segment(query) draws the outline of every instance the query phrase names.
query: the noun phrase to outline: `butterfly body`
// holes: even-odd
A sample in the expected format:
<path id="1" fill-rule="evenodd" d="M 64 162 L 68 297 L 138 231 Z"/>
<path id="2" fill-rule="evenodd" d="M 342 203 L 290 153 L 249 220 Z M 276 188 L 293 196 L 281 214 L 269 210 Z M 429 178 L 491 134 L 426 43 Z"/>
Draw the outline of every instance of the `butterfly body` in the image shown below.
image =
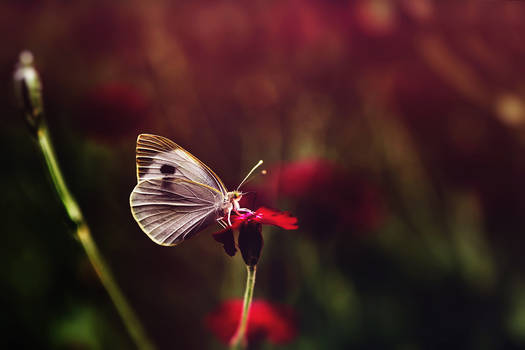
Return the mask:
<path id="1" fill-rule="evenodd" d="M 217 175 L 207 166 L 188 152 L 170 140 L 161 136 L 146 134 L 142 134 L 138 136 L 136 149 L 137 183 L 130 196 L 130 203 L 132 214 L 144 232 L 155 242 L 161 245 L 175 245 L 193 236 L 208 226 L 218 221 L 225 226 L 230 220 L 231 212 L 250 211 L 239 207 L 239 201 L 243 195 L 238 191 L 228 192 L 225 186 Z"/>

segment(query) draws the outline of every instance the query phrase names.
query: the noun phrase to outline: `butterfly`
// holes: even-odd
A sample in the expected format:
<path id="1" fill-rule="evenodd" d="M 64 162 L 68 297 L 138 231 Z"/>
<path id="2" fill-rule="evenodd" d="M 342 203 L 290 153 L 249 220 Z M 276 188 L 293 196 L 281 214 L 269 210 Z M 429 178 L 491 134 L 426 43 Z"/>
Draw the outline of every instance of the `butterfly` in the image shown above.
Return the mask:
<path id="1" fill-rule="evenodd" d="M 190 153 L 172 141 L 164 137 L 150 134 L 140 134 L 137 139 L 136 152 L 137 183 L 130 195 L 130 204 L 132 215 L 144 232 L 157 244 L 168 246 L 172 246 L 190 238 L 216 221 L 224 227 L 231 226 L 230 218 L 232 211 L 238 214 L 242 212 L 251 212 L 251 210 L 240 207 L 239 202 L 242 197 L 239 188 L 262 162 L 261 160 L 247 175 L 236 190 L 228 192 L 220 178 L 206 165 Z"/>

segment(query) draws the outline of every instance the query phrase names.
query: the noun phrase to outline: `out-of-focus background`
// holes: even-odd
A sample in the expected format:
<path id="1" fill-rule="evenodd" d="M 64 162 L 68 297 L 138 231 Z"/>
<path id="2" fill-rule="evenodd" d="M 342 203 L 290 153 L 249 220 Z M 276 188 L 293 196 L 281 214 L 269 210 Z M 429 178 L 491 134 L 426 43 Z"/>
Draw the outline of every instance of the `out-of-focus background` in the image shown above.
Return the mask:
<path id="1" fill-rule="evenodd" d="M 11 76 L 21 50 L 31 49 L 43 81 L 47 121 L 66 180 L 83 210 L 98 245 L 154 343 L 161 349 L 219 349 L 224 347 L 203 322 L 224 300 L 242 296 L 246 272 L 240 257 L 229 258 L 212 238 L 213 227 L 175 248 L 158 247 L 143 234 L 131 215 L 127 198 L 136 183 L 134 156 L 136 136 L 144 131 L 169 137 L 212 167 L 230 189 L 262 158 L 269 173 L 249 184 L 243 205 L 256 209 L 260 204 L 289 211 L 300 219 L 297 232 L 264 227 L 265 246 L 259 266 L 255 297 L 293 310 L 297 336 L 281 349 L 523 349 L 525 345 L 525 279 L 524 275 L 525 193 L 525 1 L 462 1 L 405 0 L 341 1 L 5 1 L 0 2 L 2 45 L 0 56 L 0 88 L 2 169 L 0 270 L 1 348 L 105 349 L 134 348 L 125 328 L 73 235 L 35 144 L 15 103 Z"/>

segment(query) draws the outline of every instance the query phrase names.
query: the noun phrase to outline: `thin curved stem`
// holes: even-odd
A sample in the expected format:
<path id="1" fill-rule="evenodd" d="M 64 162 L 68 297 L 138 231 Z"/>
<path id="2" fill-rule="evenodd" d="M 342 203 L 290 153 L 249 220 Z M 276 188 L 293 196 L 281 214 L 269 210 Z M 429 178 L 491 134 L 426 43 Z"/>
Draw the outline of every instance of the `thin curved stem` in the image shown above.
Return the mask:
<path id="1" fill-rule="evenodd" d="M 55 188 L 63 204 L 70 219 L 75 223 L 76 229 L 75 234 L 85 251 L 91 264 L 108 293 L 137 348 L 143 350 L 153 350 L 154 346 L 147 336 L 141 324 L 132 308 L 122 292 L 102 255 L 92 237 L 90 230 L 85 221 L 78 205 L 66 185 L 56 159 L 55 154 L 44 122 L 37 131 L 37 136 L 39 145 L 44 157 Z"/>
<path id="2" fill-rule="evenodd" d="M 126 299 L 92 237 L 90 230 L 84 219 L 80 208 L 66 185 L 56 157 L 44 118 L 44 111 L 41 92 L 41 84 L 37 73 L 32 64 L 32 55 L 25 51 L 21 56 L 20 62 L 15 74 L 15 88 L 21 101 L 21 105 L 32 132 L 36 138 L 54 185 L 56 191 L 65 208 L 68 216 L 75 225 L 75 235 L 84 249 L 90 262 L 108 293 L 131 337 L 138 349 L 143 350 L 154 350 L 154 346 L 147 336 L 134 311 Z"/>
<path id="3" fill-rule="evenodd" d="M 247 266 L 247 279 L 242 312 L 241 317 L 238 328 L 235 334 L 232 338 L 230 342 L 230 349 L 235 349 L 246 348 L 247 343 L 246 340 L 246 333 L 250 309 L 252 301 L 255 282 L 256 272 L 256 265 L 252 266 Z"/>

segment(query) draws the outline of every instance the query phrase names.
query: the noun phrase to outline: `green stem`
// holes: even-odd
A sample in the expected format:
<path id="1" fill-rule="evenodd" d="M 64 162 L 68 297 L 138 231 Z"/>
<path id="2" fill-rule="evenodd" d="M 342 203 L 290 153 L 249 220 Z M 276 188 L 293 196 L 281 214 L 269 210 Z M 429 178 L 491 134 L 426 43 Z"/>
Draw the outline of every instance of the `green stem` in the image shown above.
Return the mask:
<path id="1" fill-rule="evenodd" d="M 48 170 L 53 182 L 55 189 L 65 208 L 69 217 L 77 226 L 81 226 L 84 222 L 82 214 L 78 205 L 66 186 L 64 179 L 60 170 L 50 138 L 46 124 L 42 123 L 37 131 L 37 140 L 45 160 Z"/>
<path id="2" fill-rule="evenodd" d="M 118 311 L 130 335 L 139 349 L 146 350 L 151 350 L 155 347 L 148 338 L 134 311 L 123 294 L 93 239 L 89 228 L 84 220 L 79 207 L 66 185 L 58 164 L 49 136 L 45 123 L 42 123 L 37 132 L 38 141 L 56 190 L 70 218 L 76 224 L 76 236 L 82 245 L 92 265 Z"/>
<path id="3" fill-rule="evenodd" d="M 255 282 L 256 272 L 256 265 L 252 266 L 247 266 L 247 279 L 242 312 L 240 322 L 237 330 L 230 342 L 230 349 L 246 348 L 247 343 L 246 340 L 246 333 L 249 315 L 250 308 L 252 301 Z"/>
<path id="4" fill-rule="evenodd" d="M 39 78 L 32 65 L 32 59 L 27 61 L 27 53 L 24 53 L 26 61 L 21 56 L 21 64 L 15 75 L 15 82 L 19 88 L 20 95 L 24 94 L 29 98 L 22 101 L 26 116 L 30 125 L 36 133 L 36 137 L 44 158 L 55 188 L 66 210 L 67 214 L 74 224 L 76 229 L 75 234 L 85 251 L 92 265 L 120 315 L 130 335 L 139 350 L 153 350 L 154 346 L 147 336 L 134 311 L 131 307 L 118 285 L 94 241 L 77 203 L 66 185 L 55 155 L 46 124 L 43 118 L 43 106 Z"/>

